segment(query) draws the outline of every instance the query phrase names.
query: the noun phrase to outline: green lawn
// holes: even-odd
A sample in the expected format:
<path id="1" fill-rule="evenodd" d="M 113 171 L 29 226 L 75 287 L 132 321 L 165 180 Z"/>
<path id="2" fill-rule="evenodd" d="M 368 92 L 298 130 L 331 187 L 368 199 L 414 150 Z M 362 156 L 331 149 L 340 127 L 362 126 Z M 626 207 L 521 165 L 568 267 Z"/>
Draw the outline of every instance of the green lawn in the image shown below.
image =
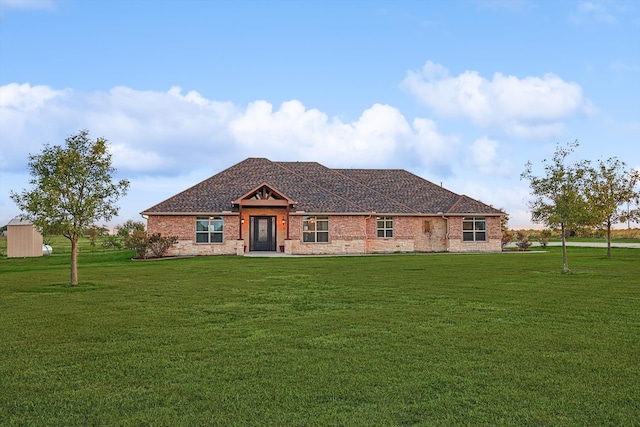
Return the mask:
<path id="1" fill-rule="evenodd" d="M 154 261 L 131 261 L 132 251 L 83 252 L 80 256 L 80 288 L 68 288 L 68 254 L 29 259 L 0 259 L 0 425 L 68 426 L 107 425 L 225 425 L 323 426 L 340 425 L 640 425 L 640 249 L 613 249 L 613 259 L 606 260 L 602 249 L 570 247 L 569 262 L 574 274 L 562 275 L 560 248 L 550 248 L 548 252 L 460 255 L 449 254 L 295 258 L 208 257 Z"/>

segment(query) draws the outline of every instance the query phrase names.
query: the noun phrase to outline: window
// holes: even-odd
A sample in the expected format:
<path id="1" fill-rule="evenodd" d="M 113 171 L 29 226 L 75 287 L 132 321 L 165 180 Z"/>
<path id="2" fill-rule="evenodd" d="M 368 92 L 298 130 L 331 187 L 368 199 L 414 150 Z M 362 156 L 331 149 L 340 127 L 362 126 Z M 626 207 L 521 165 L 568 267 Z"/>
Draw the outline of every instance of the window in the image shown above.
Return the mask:
<path id="1" fill-rule="evenodd" d="M 303 216 L 303 242 L 315 242 L 324 243 L 329 242 L 329 221 L 328 216 Z"/>
<path id="2" fill-rule="evenodd" d="M 393 217 L 377 217 L 377 237 L 382 238 L 389 237 L 393 237 Z"/>
<path id="3" fill-rule="evenodd" d="M 486 218 L 482 217 L 465 217 L 463 221 L 463 241 L 486 241 Z"/>
<path id="4" fill-rule="evenodd" d="M 215 217 L 197 217 L 196 222 L 196 243 L 223 243 L 223 219 L 220 215 Z"/>

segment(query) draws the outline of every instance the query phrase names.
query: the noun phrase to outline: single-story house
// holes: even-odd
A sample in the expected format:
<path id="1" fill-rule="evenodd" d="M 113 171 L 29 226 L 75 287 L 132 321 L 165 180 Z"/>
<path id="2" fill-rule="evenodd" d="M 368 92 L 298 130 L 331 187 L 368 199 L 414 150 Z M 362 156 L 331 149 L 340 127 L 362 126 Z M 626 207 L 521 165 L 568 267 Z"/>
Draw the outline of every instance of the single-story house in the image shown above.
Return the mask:
<path id="1" fill-rule="evenodd" d="M 501 218 L 505 213 L 470 197 L 459 195 L 404 170 L 370 169 L 331 169 L 315 162 L 277 162 L 262 158 L 249 158 L 142 212 L 147 221 L 147 232 L 178 237 L 178 243 L 170 249 L 169 255 L 196 255 L 241 254 L 257 251 L 283 252 L 287 254 L 355 254 L 407 252 L 488 252 L 501 250 Z"/>

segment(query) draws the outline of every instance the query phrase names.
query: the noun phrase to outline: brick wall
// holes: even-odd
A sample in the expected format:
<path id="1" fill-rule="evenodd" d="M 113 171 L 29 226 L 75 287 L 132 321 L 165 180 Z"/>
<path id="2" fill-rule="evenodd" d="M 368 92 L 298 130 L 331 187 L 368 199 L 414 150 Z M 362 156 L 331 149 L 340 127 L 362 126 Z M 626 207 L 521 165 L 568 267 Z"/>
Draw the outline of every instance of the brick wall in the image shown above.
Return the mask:
<path id="1" fill-rule="evenodd" d="M 329 216 L 329 229 L 330 243 L 308 243 L 302 242 L 302 216 L 292 215 L 290 221 L 290 235 L 292 240 L 291 249 L 292 253 L 307 254 L 319 254 L 338 253 L 342 254 L 355 253 L 382 253 L 422 251 L 427 252 L 441 252 L 447 250 L 445 234 L 446 230 L 446 223 L 441 217 L 412 217 L 398 216 L 394 217 L 394 236 L 390 238 L 377 238 L 377 216 L 355 216 L 341 215 Z M 430 221 L 429 231 L 424 230 L 424 221 Z"/>
<path id="2" fill-rule="evenodd" d="M 206 244 L 195 243 L 195 228 L 196 216 L 149 216 L 147 223 L 148 232 L 178 236 L 180 242 L 169 250 L 169 255 L 202 255 L 235 254 L 244 252 L 242 246 L 249 247 L 249 217 L 254 216 L 276 216 L 276 250 L 280 251 L 283 246 L 288 254 L 340 254 L 363 253 L 420 252 L 466 252 L 501 251 L 501 233 L 499 217 L 487 217 L 487 232 L 488 240 L 484 242 L 462 242 L 462 217 L 451 217 L 448 221 L 438 216 L 430 217 L 412 217 L 398 216 L 394 217 L 394 236 L 390 238 L 377 238 L 377 216 L 329 215 L 329 233 L 330 241 L 326 243 L 302 243 L 302 215 L 291 214 L 288 223 L 290 240 L 286 241 L 287 226 L 286 219 L 286 210 L 282 208 L 244 208 L 242 214 L 245 220 L 242 226 L 238 215 L 224 215 L 224 243 Z M 239 242 L 241 226 L 243 242 Z M 449 240 L 445 237 L 449 232 Z"/>
<path id="3" fill-rule="evenodd" d="M 449 252 L 493 252 L 502 250 L 502 233 L 500 223 L 500 217 L 486 217 L 487 227 L 487 240 L 483 242 L 463 241 L 463 231 L 462 229 L 463 217 L 451 217 L 449 220 Z"/>
<path id="4" fill-rule="evenodd" d="M 239 235 L 239 221 L 237 215 L 229 215 L 223 216 L 224 224 L 224 243 L 195 243 L 196 221 L 197 216 L 193 215 L 163 215 L 161 216 L 149 216 L 147 220 L 147 232 L 150 234 L 159 233 L 164 236 L 177 236 L 179 240 L 177 244 L 171 247 L 167 253 L 170 256 L 207 255 L 236 254 L 237 248 L 237 242 Z"/>
<path id="5" fill-rule="evenodd" d="M 366 253 L 366 249 L 365 240 L 367 235 L 372 236 L 367 225 L 372 221 L 365 216 L 329 216 L 329 243 L 309 243 L 303 242 L 303 234 L 302 229 L 303 215 L 290 215 L 290 224 L 291 252 L 294 254 L 337 254 Z"/>
<path id="6" fill-rule="evenodd" d="M 447 230 L 447 224 L 445 219 L 435 216 L 437 217 L 412 217 L 413 225 L 413 229 L 415 237 L 415 251 L 424 252 L 443 252 L 448 250 L 448 245 L 446 236 Z"/>

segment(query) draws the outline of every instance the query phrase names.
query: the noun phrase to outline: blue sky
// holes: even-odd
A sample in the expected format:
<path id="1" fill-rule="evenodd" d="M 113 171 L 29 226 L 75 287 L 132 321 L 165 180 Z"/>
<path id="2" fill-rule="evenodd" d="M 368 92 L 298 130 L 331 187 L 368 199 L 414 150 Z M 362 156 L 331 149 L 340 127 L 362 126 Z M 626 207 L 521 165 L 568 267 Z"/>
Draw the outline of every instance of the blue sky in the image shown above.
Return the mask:
<path id="1" fill-rule="evenodd" d="M 574 159 L 620 158 L 631 168 L 640 168 L 640 2 L 629 0 L 553 1 L 518 0 L 434 1 L 164 1 L 0 0 L 0 225 L 19 213 L 8 192 L 28 187 L 27 157 L 40 151 L 45 143 L 63 144 L 65 138 L 83 129 L 108 139 L 119 176 L 131 179 L 131 191 L 120 203 L 120 215 L 111 225 L 130 219 L 140 220 L 139 212 L 248 157 L 264 157 L 278 161 L 317 161 L 329 167 L 403 168 L 433 182 L 508 211 L 511 227 L 530 227 L 528 184 L 518 178 L 528 160 L 540 174 L 543 160 L 552 156 L 557 143 L 581 142 Z"/>

